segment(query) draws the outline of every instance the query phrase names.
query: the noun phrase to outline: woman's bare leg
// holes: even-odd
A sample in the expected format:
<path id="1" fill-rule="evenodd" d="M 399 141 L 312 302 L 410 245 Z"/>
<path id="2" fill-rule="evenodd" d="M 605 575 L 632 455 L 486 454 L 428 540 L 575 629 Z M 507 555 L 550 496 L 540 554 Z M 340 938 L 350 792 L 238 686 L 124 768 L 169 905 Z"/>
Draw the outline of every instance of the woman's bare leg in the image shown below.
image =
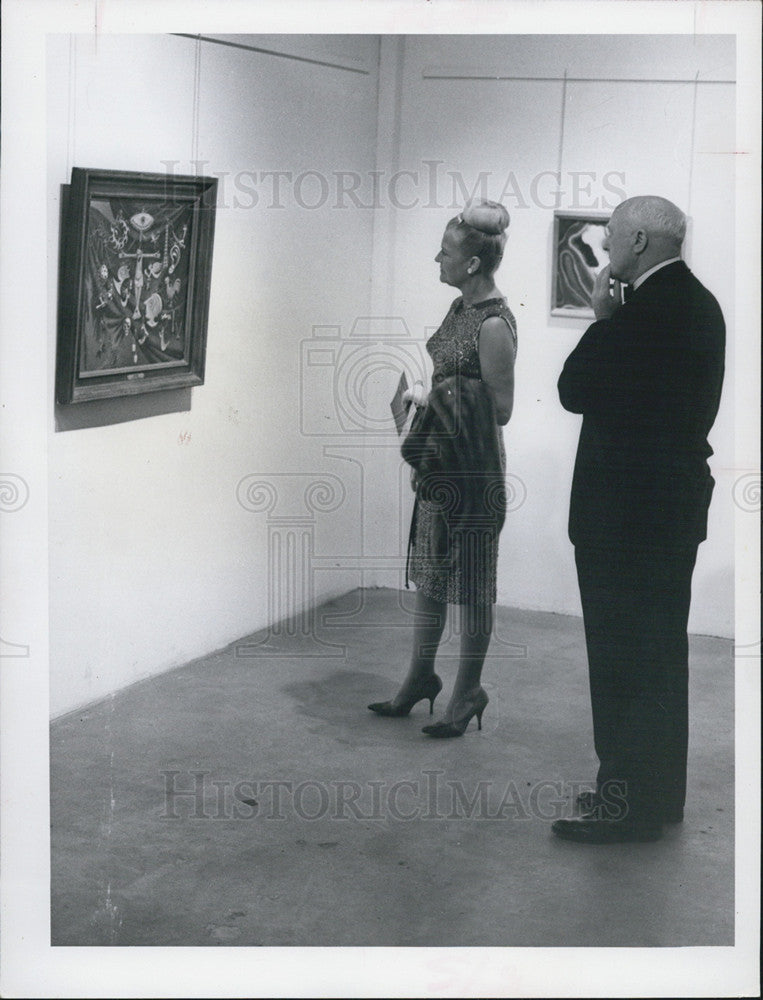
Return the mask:
<path id="1" fill-rule="evenodd" d="M 462 615 L 459 666 L 455 683 L 451 697 L 445 711 L 444 721 L 451 721 L 460 717 L 468 710 L 479 690 L 483 665 L 490 641 L 493 627 L 493 608 L 491 604 L 479 605 L 462 605 Z"/>
<path id="2" fill-rule="evenodd" d="M 432 599 L 418 590 L 416 596 L 414 614 L 413 648 L 408 672 L 400 690 L 393 700 L 395 706 L 407 700 L 409 696 L 419 688 L 423 680 L 434 673 L 435 659 L 446 621 L 447 604 Z"/>

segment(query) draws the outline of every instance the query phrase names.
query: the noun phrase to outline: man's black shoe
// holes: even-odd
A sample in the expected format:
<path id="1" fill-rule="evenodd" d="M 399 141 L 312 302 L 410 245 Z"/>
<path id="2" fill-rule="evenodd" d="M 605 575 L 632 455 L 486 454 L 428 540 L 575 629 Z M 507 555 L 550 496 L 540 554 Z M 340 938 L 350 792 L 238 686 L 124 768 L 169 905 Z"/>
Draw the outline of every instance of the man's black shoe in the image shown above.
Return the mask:
<path id="1" fill-rule="evenodd" d="M 608 805 L 597 792 L 588 790 L 582 792 L 577 795 L 576 800 L 577 804 L 586 812 L 591 812 L 602 806 L 605 811 L 605 817 L 607 809 L 614 810 L 618 807 L 615 802 L 608 806 Z M 683 822 L 684 816 L 684 810 L 682 806 L 665 807 L 661 812 L 661 820 L 665 823 L 674 824 Z"/>
<path id="2" fill-rule="evenodd" d="M 576 802 L 584 811 L 590 811 L 597 807 L 602 802 L 597 792 L 591 790 L 587 790 L 579 793 L 576 798 Z"/>
<path id="3" fill-rule="evenodd" d="M 656 841 L 662 837 L 662 825 L 654 820 L 644 821 L 601 819 L 591 813 L 577 818 L 556 820 L 552 825 L 552 830 L 555 835 L 578 843 L 597 844 L 610 844 L 628 842 L 641 842 Z"/>

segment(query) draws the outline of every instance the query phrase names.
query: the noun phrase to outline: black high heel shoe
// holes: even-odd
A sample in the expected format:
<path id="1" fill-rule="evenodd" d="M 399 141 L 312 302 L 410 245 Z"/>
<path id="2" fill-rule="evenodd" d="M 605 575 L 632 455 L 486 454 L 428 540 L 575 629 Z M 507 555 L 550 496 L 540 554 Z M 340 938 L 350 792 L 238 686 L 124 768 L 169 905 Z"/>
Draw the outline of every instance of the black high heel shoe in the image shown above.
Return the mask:
<path id="1" fill-rule="evenodd" d="M 468 712 L 457 721 L 435 723 L 422 728 L 422 732 L 435 738 L 449 738 L 463 735 L 472 717 L 476 715 L 477 719 L 478 729 L 481 730 L 481 721 L 484 710 L 488 703 L 489 699 L 484 689 L 480 688 L 478 693 Z"/>
<path id="2" fill-rule="evenodd" d="M 430 703 L 430 715 L 433 715 L 433 703 L 442 688 L 442 681 L 436 673 L 428 676 L 418 687 L 416 691 L 404 702 L 397 706 L 393 706 L 393 700 L 369 704 L 368 708 L 379 715 L 386 717 L 403 717 L 408 715 L 415 704 L 420 700 L 428 699 Z"/>

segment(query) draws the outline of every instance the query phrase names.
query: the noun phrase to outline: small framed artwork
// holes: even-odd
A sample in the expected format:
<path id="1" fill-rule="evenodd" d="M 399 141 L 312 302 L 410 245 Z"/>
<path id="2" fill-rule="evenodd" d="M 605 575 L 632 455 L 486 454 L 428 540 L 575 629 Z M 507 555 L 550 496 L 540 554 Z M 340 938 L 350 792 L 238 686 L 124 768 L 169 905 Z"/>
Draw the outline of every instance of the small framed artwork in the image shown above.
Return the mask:
<path id="1" fill-rule="evenodd" d="M 593 318 L 594 314 L 591 305 L 591 296 L 596 276 L 608 262 L 608 255 L 602 246 L 610 214 L 572 211 L 554 211 L 553 238 L 551 315 L 584 318 Z"/>
<path id="2" fill-rule="evenodd" d="M 217 189 L 217 178 L 109 171 L 73 168 L 62 230 L 56 384 L 56 401 L 65 404 L 204 384 L 207 325 Z"/>

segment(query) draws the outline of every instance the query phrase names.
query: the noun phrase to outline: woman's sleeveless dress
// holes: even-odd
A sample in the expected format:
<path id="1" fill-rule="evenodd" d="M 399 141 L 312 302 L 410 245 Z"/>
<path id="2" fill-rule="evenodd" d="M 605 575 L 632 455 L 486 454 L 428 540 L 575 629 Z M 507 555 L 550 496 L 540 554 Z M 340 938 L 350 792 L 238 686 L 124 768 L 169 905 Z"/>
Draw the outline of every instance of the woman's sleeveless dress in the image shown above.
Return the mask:
<path id="1" fill-rule="evenodd" d="M 434 537 L 437 508 L 427 501 L 418 499 L 415 508 L 411 536 L 413 540 L 410 551 L 410 578 L 425 595 L 441 603 L 458 604 L 492 604 L 496 602 L 497 577 L 498 535 L 493 533 L 480 547 L 479 563 L 467 574 L 457 547 L 449 566 L 444 566 L 435 551 Z M 501 316 L 506 322 L 511 334 L 515 356 L 517 348 L 516 320 L 503 298 L 493 298 L 467 307 L 460 296 L 454 301 L 441 325 L 425 345 L 433 361 L 432 386 L 448 376 L 458 375 L 481 379 L 479 355 L 479 334 L 481 325 L 488 317 Z M 505 472 L 506 460 L 502 434 L 499 428 L 499 441 L 502 467 Z"/>

